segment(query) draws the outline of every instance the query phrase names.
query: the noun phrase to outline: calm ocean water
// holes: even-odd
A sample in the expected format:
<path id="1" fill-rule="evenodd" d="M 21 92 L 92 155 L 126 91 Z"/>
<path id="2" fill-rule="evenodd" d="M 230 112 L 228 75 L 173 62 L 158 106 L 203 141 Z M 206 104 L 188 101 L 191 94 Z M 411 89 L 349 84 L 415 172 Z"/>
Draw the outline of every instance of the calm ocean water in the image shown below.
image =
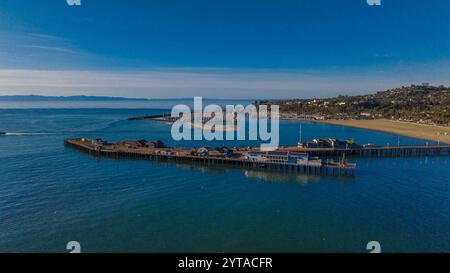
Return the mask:
<path id="1" fill-rule="evenodd" d="M 63 146 L 63 139 L 74 137 L 101 137 L 112 141 L 123 139 L 160 139 L 170 145 L 186 145 L 171 141 L 169 125 L 162 122 L 128 121 L 128 117 L 167 112 L 168 104 L 142 105 L 96 105 L 104 108 L 84 109 L 79 105 L 42 105 L 34 107 L 3 103 L 0 108 L 0 131 L 20 134 L 0 137 L 0 252 L 65 252 L 67 241 L 80 241 L 83 252 L 364 252 L 368 241 L 380 241 L 383 252 L 450 252 L 450 170 L 448 157 L 377 159 L 350 159 L 358 163 L 357 177 L 345 179 L 277 173 L 233 168 L 211 167 L 143 161 L 98 159 Z M 359 129 L 312 123 L 302 123 L 304 140 L 320 137 L 354 138 L 358 143 L 395 144 L 424 144 L 424 141 Z M 281 145 L 295 145 L 298 140 L 299 122 L 281 122 Z M 200 146 L 206 143 L 195 142 L 188 145 Z"/>

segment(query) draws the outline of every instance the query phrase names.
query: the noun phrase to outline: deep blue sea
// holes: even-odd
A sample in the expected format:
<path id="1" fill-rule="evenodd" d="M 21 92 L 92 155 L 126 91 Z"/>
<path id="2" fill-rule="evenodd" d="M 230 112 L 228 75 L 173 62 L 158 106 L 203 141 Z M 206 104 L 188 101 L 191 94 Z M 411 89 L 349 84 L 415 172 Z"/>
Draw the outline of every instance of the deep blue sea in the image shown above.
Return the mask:
<path id="1" fill-rule="evenodd" d="M 176 143 L 171 138 L 169 125 L 163 122 L 141 121 L 127 121 L 129 117 L 169 112 L 169 101 L 145 105 L 139 103 L 123 105 L 116 102 L 112 104 L 24 104 L 4 103 L 0 105 L 0 132 L 19 133 L 0 137 L 0 252 L 67 252 L 66 245 L 69 241 L 79 241 L 83 252 L 368 252 L 365 247 L 369 241 L 379 241 L 383 252 L 450 252 L 450 157 L 438 157 L 348 159 L 359 164 L 355 178 L 335 178 L 271 172 L 222 167 L 213 167 L 145 161 L 99 159 L 63 146 L 63 139 L 77 137 L 102 138 L 112 141 L 124 139 L 160 139 L 169 145 L 218 146 L 231 143 Z M 281 125 L 281 145 L 295 145 L 299 137 L 299 128 L 302 123 L 303 139 L 321 137 L 354 138 L 358 143 L 393 144 L 425 144 L 423 140 L 412 139 L 379 132 L 330 125 L 283 121 Z"/>

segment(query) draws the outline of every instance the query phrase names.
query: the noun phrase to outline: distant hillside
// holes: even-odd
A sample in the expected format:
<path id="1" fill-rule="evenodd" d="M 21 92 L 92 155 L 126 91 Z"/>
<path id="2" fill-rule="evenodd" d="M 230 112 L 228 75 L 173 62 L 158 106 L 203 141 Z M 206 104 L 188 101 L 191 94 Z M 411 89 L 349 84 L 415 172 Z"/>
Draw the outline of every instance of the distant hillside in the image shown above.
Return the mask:
<path id="1" fill-rule="evenodd" d="M 92 96 L 49 96 L 29 95 L 17 95 L 13 96 L 0 96 L 0 101 L 145 101 L 148 99 L 132 98 L 114 97 Z"/>
<path id="2" fill-rule="evenodd" d="M 387 90 L 368 95 L 356 96 L 341 96 L 325 99 L 298 99 L 276 102 L 280 107 L 281 112 L 285 115 L 290 114 L 299 115 L 329 119 L 367 119 L 384 118 L 416 122 L 429 124 L 450 125 L 450 88 L 443 86 L 436 87 L 425 84 L 423 85 L 415 85 Z M 269 104 L 274 102 L 263 102 Z"/>

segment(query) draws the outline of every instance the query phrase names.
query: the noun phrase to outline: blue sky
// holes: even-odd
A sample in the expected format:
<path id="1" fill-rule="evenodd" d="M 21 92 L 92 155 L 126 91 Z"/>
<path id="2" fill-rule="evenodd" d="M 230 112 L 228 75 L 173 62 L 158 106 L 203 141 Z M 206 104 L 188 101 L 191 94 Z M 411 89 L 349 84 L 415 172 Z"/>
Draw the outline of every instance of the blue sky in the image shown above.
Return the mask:
<path id="1" fill-rule="evenodd" d="M 322 97 L 344 94 L 360 94 L 397 86 L 425 82 L 450 85 L 450 2 L 443 0 L 418 1 L 382 0 L 382 6 L 368 6 L 365 0 L 307 0 L 285 1 L 243 0 L 214 1 L 210 0 L 172 1 L 136 0 L 132 1 L 106 0 L 81 0 L 83 5 L 75 7 L 68 6 L 65 0 L 0 0 L 0 95 L 19 94 L 72 95 L 78 94 L 157 98 L 202 96 L 214 98 L 267 98 Z"/>

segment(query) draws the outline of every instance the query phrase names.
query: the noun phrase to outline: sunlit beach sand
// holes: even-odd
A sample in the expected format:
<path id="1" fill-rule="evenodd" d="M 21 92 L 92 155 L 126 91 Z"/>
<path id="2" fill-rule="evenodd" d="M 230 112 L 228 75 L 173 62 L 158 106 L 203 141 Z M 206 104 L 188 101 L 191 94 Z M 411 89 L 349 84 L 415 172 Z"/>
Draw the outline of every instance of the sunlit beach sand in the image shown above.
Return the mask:
<path id="1" fill-rule="evenodd" d="M 396 121 L 384 119 L 379 119 L 375 120 L 326 120 L 321 122 L 329 124 L 339 125 L 353 127 L 386 132 L 404 136 L 412 137 L 426 140 L 435 141 L 447 144 L 450 144 L 450 127 L 427 125 L 408 122 Z"/>

